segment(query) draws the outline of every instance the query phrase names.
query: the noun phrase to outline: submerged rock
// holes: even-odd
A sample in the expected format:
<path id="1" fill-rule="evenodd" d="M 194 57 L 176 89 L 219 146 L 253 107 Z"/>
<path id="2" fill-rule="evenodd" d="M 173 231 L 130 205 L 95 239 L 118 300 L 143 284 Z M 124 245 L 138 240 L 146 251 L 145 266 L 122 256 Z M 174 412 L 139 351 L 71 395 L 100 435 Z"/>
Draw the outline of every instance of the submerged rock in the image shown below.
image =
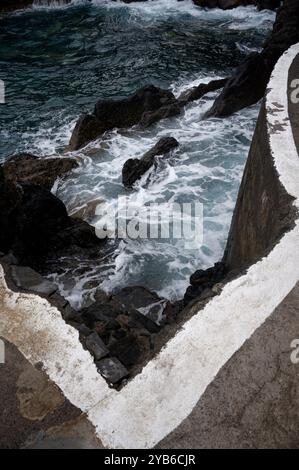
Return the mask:
<path id="1" fill-rule="evenodd" d="M 152 148 L 140 159 L 130 159 L 126 161 L 123 167 L 122 172 L 122 179 L 124 186 L 129 188 L 139 179 L 154 165 L 156 156 L 165 155 L 169 153 L 172 150 L 179 146 L 177 140 L 171 137 L 164 137 L 159 140 L 156 145 Z"/>
<path id="2" fill-rule="evenodd" d="M 150 85 L 142 88 L 130 97 L 120 100 L 101 100 L 97 102 L 93 114 L 83 114 L 79 119 L 75 127 L 70 140 L 69 147 L 72 150 L 77 150 L 99 137 L 105 132 L 114 128 L 127 128 L 139 124 L 143 127 L 146 127 L 159 119 L 173 115 L 174 111 L 173 105 L 177 104 L 174 95 L 169 91 Z M 181 112 L 178 106 L 177 113 Z"/>

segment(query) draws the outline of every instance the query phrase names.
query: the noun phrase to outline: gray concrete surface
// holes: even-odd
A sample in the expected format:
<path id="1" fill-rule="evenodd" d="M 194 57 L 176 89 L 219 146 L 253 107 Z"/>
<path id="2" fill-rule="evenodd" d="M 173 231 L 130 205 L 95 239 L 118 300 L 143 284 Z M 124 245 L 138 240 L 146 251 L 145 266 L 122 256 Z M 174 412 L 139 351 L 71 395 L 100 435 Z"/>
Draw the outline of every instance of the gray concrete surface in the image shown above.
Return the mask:
<path id="1" fill-rule="evenodd" d="M 299 448 L 299 364 L 293 364 L 290 357 L 292 352 L 291 343 L 295 338 L 299 338 L 299 283 L 295 288 L 264 324 L 226 364 L 208 388 L 191 414 L 179 427 L 159 444 L 157 448 Z"/>
<path id="2" fill-rule="evenodd" d="M 14 345 L 0 338 L 5 343 L 5 363 L 0 365 L 0 449 L 31 448 L 98 448 L 102 446 L 95 437 L 93 428 L 82 413 L 68 402 L 59 390 L 38 367 L 33 367 L 17 349 Z"/>

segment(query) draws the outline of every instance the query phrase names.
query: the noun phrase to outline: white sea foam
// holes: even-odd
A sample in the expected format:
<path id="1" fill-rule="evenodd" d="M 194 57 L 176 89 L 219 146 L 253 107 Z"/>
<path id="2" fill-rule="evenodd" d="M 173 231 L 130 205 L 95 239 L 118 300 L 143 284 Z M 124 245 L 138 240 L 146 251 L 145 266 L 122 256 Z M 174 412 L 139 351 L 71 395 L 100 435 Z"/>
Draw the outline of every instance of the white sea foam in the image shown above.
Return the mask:
<path id="1" fill-rule="evenodd" d="M 46 9 L 69 8 L 81 5 L 91 5 L 95 8 L 100 7 L 110 9 L 124 9 L 128 10 L 132 21 L 137 20 L 137 21 L 150 22 L 169 16 L 190 15 L 204 21 L 220 21 L 224 23 L 230 22 L 230 29 L 242 29 L 269 28 L 269 22 L 273 22 L 275 15 L 274 11 L 264 10 L 260 12 L 254 6 L 240 7 L 231 10 L 211 9 L 202 8 L 194 4 L 192 0 L 148 0 L 144 2 L 135 2 L 128 4 L 121 1 L 101 0 L 71 0 L 70 4 L 63 0 L 35 0 L 33 6 L 36 10 L 41 9 Z"/>
<path id="2" fill-rule="evenodd" d="M 107 133 L 104 137 L 76 153 L 85 159 L 83 165 L 69 178 L 59 185 L 58 194 L 65 202 L 69 211 L 73 211 L 87 201 L 96 198 L 102 199 L 109 218 L 114 216 L 118 195 L 126 195 L 134 205 L 145 206 L 151 204 L 198 201 L 204 204 L 204 245 L 196 250 L 187 250 L 183 240 L 126 240 L 121 242 L 114 257 L 109 260 L 109 271 L 101 275 L 99 268 L 98 280 L 102 280 L 100 287 L 108 292 L 129 285 L 139 284 L 151 288 L 163 296 L 174 299 L 182 296 L 187 286 L 190 274 L 200 267 L 207 267 L 221 258 L 239 184 L 253 129 L 258 107 L 254 106 L 225 120 L 214 119 L 202 120 L 202 115 L 210 106 L 216 94 L 211 94 L 205 98 L 188 106 L 182 116 L 162 121 L 152 128 L 144 131 L 133 129 L 121 132 L 115 131 Z M 180 147 L 167 161 L 159 160 L 157 169 L 151 171 L 150 181 L 144 177 L 135 185 L 135 191 L 125 191 L 121 181 L 121 173 L 123 165 L 128 158 L 140 157 L 163 136 L 173 136 L 179 141 Z M 212 77 L 206 76 L 191 82 L 175 84 L 172 88 L 176 94 L 202 81 L 208 82 Z M 95 273 L 94 269 L 76 284 L 75 290 L 90 277 L 94 279 Z M 64 289 L 64 293 L 72 302 L 77 295 L 72 286 L 68 292 Z"/>

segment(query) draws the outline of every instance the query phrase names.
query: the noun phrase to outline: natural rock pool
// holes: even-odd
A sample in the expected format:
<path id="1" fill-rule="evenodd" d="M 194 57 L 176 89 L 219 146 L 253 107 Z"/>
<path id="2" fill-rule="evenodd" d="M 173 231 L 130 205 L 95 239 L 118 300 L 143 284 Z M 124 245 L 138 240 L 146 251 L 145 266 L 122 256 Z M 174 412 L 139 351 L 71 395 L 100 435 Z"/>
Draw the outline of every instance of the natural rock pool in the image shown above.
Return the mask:
<path id="1" fill-rule="evenodd" d="M 258 12 L 253 8 L 239 8 L 231 11 L 205 10 L 195 6 L 191 1 L 161 0 L 131 5 L 100 0 L 91 2 L 73 1 L 70 6 L 48 8 L 37 6 L 32 10 L 14 13 L 0 18 L 0 77 L 6 84 L 6 106 L 1 106 L 0 125 L 0 160 L 16 152 L 25 151 L 44 156 L 63 153 L 79 113 L 91 110 L 98 99 L 124 98 L 144 85 L 151 84 L 170 89 L 177 95 L 194 84 L 229 75 L 234 67 L 241 63 L 249 52 L 260 49 L 272 25 L 275 13 L 267 11 Z M 68 178 L 54 187 L 71 214 L 89 201 L 98 200 L 112 217 L 119 195 L 126 195 L 130 202 L 141 206 L 200 201 L 204 206 L 204 244 L 196 249 L 188 249 L 182 240 L 126 240 L 99 266 L 95 263 L 86 270 L 79 266 L 77 271 L 53 273 L 52 277 L 65 297 L 76 307 L 97 287 L 110 291 L 130 285 L 142 285 L 171 300 L 182 297 L 189 282 L 189 277 L 197 268 L 206 268 L 221 258 L 225 243 L 242 173 L 257 115 L 258 106 L 254 106 L 223 120 L 218 119 L 202 120 L 202 115 L 211 105 L 215 93 L 188 105 L 182 115 L 162 121 L 146 130 L 110 131 L 102 139 L 75 153 L 83 162 Z M 121 182 L 122 167 L 127 159 L 143 156 L 161 137 L 172 136 L 181 144 L 171 158 L 159 164 L 148 179 L 141 179 L 134 191 L 126 191 Z"/>

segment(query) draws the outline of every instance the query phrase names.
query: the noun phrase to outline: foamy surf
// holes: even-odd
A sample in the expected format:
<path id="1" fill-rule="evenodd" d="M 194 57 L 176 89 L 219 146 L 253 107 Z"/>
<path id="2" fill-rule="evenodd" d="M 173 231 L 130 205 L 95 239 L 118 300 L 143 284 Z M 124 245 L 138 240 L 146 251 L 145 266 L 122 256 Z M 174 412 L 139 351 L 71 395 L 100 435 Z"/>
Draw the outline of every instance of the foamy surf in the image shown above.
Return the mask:
<path id="1" fill-rule="evenodd" d="M 274 12 L 258 12 L 253 6 L 226 11 L 203 9 L 195 6 L 191 0 L 159 0 L 130 4 L 100 0 L 91 2 L 73 0 L 70 4 L 55 3 L 34 5 L 34 9 L 9 17 L 20 37 L 18 59 L 4 77 L 7 64 L 15 57 L 16 49 L 2 42 L 3 49 L 0 76 L 8 81 L 8 99 L 21 100 L 17 116 L 10 114 L 11 107 L 4 108 L 4 124 L 0 132 L 1 153 L 4 157 L 12 153 L 25 150 L 42 156 L 63 152 L 68 142 L 77 117 L 83 111 L 90 111 L 97 99 L 127 96 L 141 86 L 150 83 L 172 89 L 176 95 L 190 87 L 217 77 L 226 75 L 250 52 L 260 48 L 274 18 Z M 224 120 L 212 119 L 204 121 L 201 117 L 211 104 L 216 94 L 211 94 L 198 102 L 188 105 L 182 115 L 159 123 L 146 131 L 133 130 L 108 132 L 103 138 L 74 154 L 83 162 L 68 179 L 55 185 L 55 192 L 65 202 L 70 214 L 82 211 L 92 201 L 99 200 L 108 213 L 112 215 L 117 205 L 118 196 L 127 196 L 130 202 L 143 206 L 201 201 L 204 209 L 204 244 L 196 250 L 187 249 L 182 240 L 123 240 L 115 247 L 111 241 L 111 253 L 104 254 L 102 260 L 94 261 L 78 259 L 78 270 L 69 272 L 64 259 L 65 272 L 53 272 L 52 277 L 59 286 L 62 294 L 77 308 L 89 301 L 98 286 L 109 292 L 128 285 L 143 285 L 170 299 L 175 299 L 182 296 L 188 284 L 190 274 L 199 268 L 205 268 L 221 258 L 258 110 L 257 105 Z M 168 160 L 159 159 L 157 167 L 142 178 L 132 192 L 125 191 L 121 181 L 122 166 L 128 158 L 139 158 L 163 136 L 174 136 L 181 145 Z M 96 221 L 89 211 L 84 216 L 91 224 Z M 29 29 L 24 28 L 23 13 L 27 16 Z M 37 51 L 43 46 L 43 58 Z M 44 32 L 35 36 L 36 31 Z"/>
<path id="2" fill-rule="evenodd" d="M 95 197 L 102 200 L 105 211 L 113 217 L 117 206 L 118 196 L 126 196 L 131 204 L 140 207 L 147 207 L 151 204 L 163 207 L 163 203 L 199 201 L 203 204 L 204 216 L 204 246 L 191 250 L 185 247 L 184 240 L 133 240 L 127 239 L 121 242 L 116 253 L 110 260 L 110 271 L 105 273 L 99 287 L 108 292 L 130 285 L 143 285 L 157 292 L 162 296 L 173 300 L 182 297 L 188 284 L 189 276 L 199 267 L 206 268 L 221 258 L 244 165 L 257 114 L 258 107 L 254 106 L 225 120 L 202 120 L 202 115 L 210 106 L 216 94 L 211 94 L 199 102 L 188 105 L 183 116 L 162 121 L 149 130 L 143 131 L 132 129 L 125 131 L 112 131 L 98 141 L 94 142 L 78 153 L 84 159 L 84 164 L 65 181 L 59 185 L 57 193 L 67 206 L 70 212 L 74 211 L 85 202 Z M 139 158 L 163 136 L 174 136 L 181 145 L 166 162 L 162 160 L 158 161 L 158 167 L 147 174 L 137 183 L 133 192 L 127 192 L 122 185 L 121 174 L 123 165 L 128 158 Z M 190 83 L 176 84 L 172 87 L 177 94 L 202 81 L 208 81 L 213 77 L 201 77 Z M 70 300 L 73 296 L 72 288 L 69 293 L 63 292 Z M 89 280 L 86 274 L 85 281 Z"/>

